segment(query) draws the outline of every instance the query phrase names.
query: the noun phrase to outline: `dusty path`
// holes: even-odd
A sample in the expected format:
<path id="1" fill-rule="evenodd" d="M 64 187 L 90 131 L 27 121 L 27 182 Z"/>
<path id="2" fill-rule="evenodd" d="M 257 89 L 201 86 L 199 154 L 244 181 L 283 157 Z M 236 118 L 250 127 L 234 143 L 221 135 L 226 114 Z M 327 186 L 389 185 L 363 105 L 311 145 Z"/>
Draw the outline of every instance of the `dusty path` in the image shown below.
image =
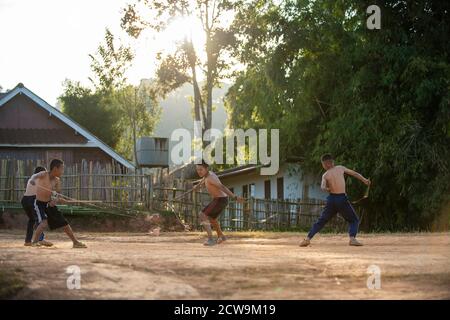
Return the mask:
<path id="1" fill-rule="evenodd" d="M 16 270 L 28 285 L 15 297 L 21 299 L 37 298 L 76 299 L 118 298 L 123 299 L 353 299 L 450 299 L 450 233 L 418 234 L 395 234 L 361 235 L 360 239 L 365 243 L 365 247 L 348 247 L 346 235 L 318 235 L 310 248 L 299 248 L 298 243 L 303 235 L 284 233 L 231 233 L 229 242 L 209 249 L 202 246 L 203 237 L 198 233 L 163 233 L 158 237 L 145 234 L 117 233 L 113 234 L 97 233 L 81 233 L 80 237 L 90 248 L 74 250 L 62 233 L 49 233 L 47 238 L 55 241 L 56 248 L 32 248 L 23 246 L 22 231 L 12 231 L 0 230 L 0 271 Z M 81 290 L 68 290 L 66 283 L 66 267 L 77 264 L 81 269 Z M 381 289 L 373 290 L 367 289 L 367 268 L 371 265 L 377 265 L 381 271 Z"/>

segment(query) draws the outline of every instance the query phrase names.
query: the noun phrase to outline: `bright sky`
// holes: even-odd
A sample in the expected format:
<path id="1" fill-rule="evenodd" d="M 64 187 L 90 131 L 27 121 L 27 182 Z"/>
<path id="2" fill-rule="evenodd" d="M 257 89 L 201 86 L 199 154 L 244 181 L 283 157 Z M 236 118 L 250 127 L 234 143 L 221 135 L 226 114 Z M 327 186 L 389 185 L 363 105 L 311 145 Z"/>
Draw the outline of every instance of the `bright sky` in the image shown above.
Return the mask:
<path id="1" fill-rule="evenodd" d="M 113 34 L 120 37 L 123 41 L 131 43 L 136 55 L 135 60 L 127 75 L 130 83 L 138 84 L 141 78 L 151 78 L 154 74 L 156 67 L 155 55 L 157 51 L 168 47 L 186 31 L 186 22 L 178 22 L 163 35 L 153 35 L 148 33 L 136 40 L 131 40 L 120 28 L 121 9 L 128 3 L 134 3 L 132 0 L 0 0 L 0 43 L 2 44 L 0 52 L 0 85 L 4 89 L 11 89 L 20 82 L 51 104 L 55 105 L 58 97 L 62 92 L 62 82 L 67 79 L 80 81 L 84 84 L 89 85 L 87 77 L 91 75 L 89 53 L 95 53 L 99 43 L 103 41 L 105 28 L 109 27 Z M 201 39 L 193 39 L 197 43 Z"/>

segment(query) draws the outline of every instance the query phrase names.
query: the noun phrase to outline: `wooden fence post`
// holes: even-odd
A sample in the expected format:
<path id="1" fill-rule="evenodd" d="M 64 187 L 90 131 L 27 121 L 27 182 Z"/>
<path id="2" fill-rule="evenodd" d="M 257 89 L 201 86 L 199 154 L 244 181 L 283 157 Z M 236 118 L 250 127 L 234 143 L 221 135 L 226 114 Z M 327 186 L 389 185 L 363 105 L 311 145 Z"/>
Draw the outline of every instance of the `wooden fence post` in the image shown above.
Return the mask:
<path id="1" fill-rule="evenodd" d="M 249 200 L 248 219 L 246 228 L 248 229 L 253 227 L 252 222 L 252 220 L 257 221 L 259 220 L 257 218 L 253 219 L 254 215 L 254 210 L 253 206 L 254 202 L 254 198 L 252 197 L 250 197 Z"/>
<path id="2" fill-rule="evenodd" d="M 148 175 L 147 177 L 148 183 L 148 198 L 149 196 L 148 203 L 148 207 L 151 211 L 153 208 L 153 182 L 152 175 Z"/>
<path id="3" fill-rule="evenodd" d="M 12 172 L 11 181 L 11 187 L 10 200 L 13 201 L 14 201 L 14 192 L 15 186 L 16 168 L 16 162 L 13 162 Z"/>
<path id="4" fill-rule="evenodd" d="M 198 192 L 193 192 L 193 199 L 192 216 L 192 220 L 193 218 L 192 224 L 197 227 L 198 226 L 197 209 L 197 200 Z"/>

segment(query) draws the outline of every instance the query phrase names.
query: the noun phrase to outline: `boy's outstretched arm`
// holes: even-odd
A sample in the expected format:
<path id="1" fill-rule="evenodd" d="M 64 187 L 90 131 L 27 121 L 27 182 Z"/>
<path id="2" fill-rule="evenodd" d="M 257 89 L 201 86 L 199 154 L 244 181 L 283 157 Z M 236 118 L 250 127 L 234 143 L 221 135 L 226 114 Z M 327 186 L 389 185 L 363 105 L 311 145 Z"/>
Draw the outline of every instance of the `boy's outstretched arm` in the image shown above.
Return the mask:
<path id="1" fill-rule="evenodd" d="M 322 177 L 321 185 L 321 189 L 326 192 L 329 192 L 329 187 L 328 189 L 327 184 L 324 174 Z"/>
<path id="2" fill-rule="evenodd" d="M 215 179 L 212 179 L 211 182 L 226 193 L 229 196 L 236 199 L 239 202 L 244 202 L 244 200 L 243 198 L 236 195 L 232 192 L 224 185 L 219 181 L 221 180 L 216 181 Z"/>
<path id="3" fill-rule="evenodd" d="M 197 191 L 199 189 L 203 186 L 205 182 L 205 178 L 202 178 L 192 189 L 193 192 Z"/>
<path id="4" fill-rule="evenodd" d="M 349 169 L 345 167 L 344 166 L 344 171 L 345 173 L 354 177 L 358 179 L 364 183 L 364 184 L 369 185 L 371 183 L 369 179 L 367 179 L 364 177 L 359 173 L 353 170 Z"/>

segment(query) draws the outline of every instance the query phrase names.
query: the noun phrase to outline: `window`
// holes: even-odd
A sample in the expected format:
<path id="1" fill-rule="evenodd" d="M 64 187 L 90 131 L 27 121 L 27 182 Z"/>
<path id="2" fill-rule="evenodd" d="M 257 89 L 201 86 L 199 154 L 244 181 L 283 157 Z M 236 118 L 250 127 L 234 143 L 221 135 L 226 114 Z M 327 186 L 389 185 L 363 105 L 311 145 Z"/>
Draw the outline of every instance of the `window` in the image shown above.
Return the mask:
<path id="1" fill-rule="evenodd" d="M 271 199 L 271 181 L 269 180 L 265 180 L 264 183 L 264 195 L 265 199 Z"/>
<path id="2" fill-rule="evenodd" d="M 255 185 L 256 184 L 252 183 L 250 184 L 249 185 L 249 191 L 250 197 L 255 197 Z"/>
<path id="3" fill-rule="evenodd" d="M 284 179 L 283 177 L 279 177 L 278 179 L 277 177 L 277 199 L 284 199 Z"/>
<path id="4" fill-rule="evenodd" d="M 247 185 L 243 185 L 243 196 L 244 198 L 255 197 L 255 184 L 253 183 Z"/>
<path id="5" fill-rule="evenodd" d="M 243 185 L 243 190 L 242 194 L 243 198 L 248 198 L 248 185 Z"/>

